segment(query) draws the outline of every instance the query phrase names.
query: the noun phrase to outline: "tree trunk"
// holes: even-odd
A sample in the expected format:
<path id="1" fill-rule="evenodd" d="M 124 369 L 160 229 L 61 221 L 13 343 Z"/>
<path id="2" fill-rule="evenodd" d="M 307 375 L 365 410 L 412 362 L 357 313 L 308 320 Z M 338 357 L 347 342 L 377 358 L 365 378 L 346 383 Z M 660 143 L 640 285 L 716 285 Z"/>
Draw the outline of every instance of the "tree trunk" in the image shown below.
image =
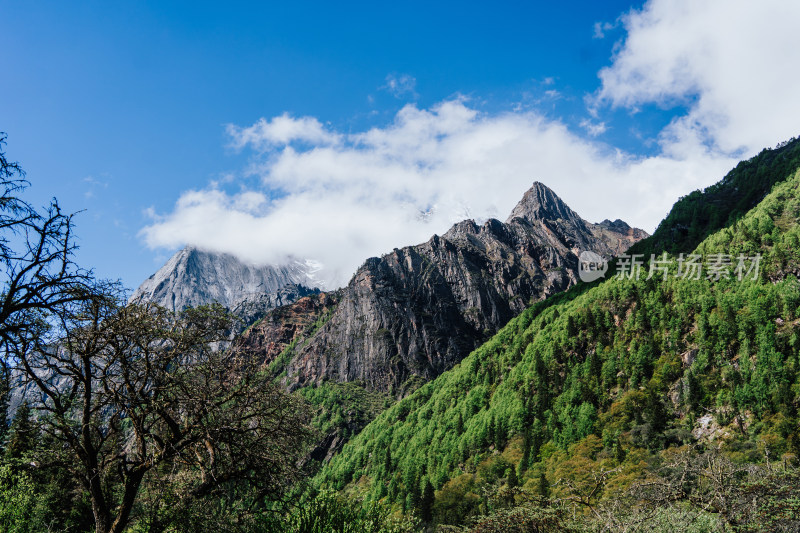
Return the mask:
<path id="1" fill-rule="evenodd" d="M 138 471 L 138 470 L 128 474 L 125 480 L 123 497 L 118 509 L 117 516 L 109 533 L 122 533 L 127 526 L 145 471 L 144 470 Z"/>
<path id="2" fill-rule="evenodd" d="M 95 472 L 88 480 L 88 487 L 91 499 L 92 509 L 96 525 L 95 529 L 96 533 L 109 533 L 111 529 L 111 516 L 102 489 L 100 476 L 96 469 L 89 472 Z"/>

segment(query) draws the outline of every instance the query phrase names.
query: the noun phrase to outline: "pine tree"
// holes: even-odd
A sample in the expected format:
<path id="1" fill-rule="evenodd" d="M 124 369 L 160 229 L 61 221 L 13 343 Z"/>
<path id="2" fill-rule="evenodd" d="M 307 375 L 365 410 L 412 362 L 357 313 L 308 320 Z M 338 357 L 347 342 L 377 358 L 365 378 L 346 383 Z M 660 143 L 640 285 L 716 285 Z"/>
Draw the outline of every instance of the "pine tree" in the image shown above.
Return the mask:
<path id="1" fill-rule="evenodd" d="M 410 490 L 407 497 L 408 501 L 408 509 L 419 509 L 421 505 L 421 497 L 420 484 L 419 477 L 412 482 Z"/>
<path id="2" fill-rule="evenodd" d="M 8 373 L 6 369 L 2 369 L 2 377 L 0 377 L 0 454 L 4 451 L 5 444 L 8 428 L 7 411 L 8 413 L 10 390 Z"/>
<path id="3" fill-rule="evenodd" d="M 645 407 L 645 418 L 647 419 L 654 431 L 659 432 L 663 431 L 666 426 L 667 416 L 667 412 L 665 407 L 661 400 L 657 391 L 648 388 Z"/>
<path id="4" fill-rule="evenodd" d="M 567 319 L 567 323 L 566 332 L 568 338 L 573 338 L 577 336 L 578 332 L 578 327 L 573 316 L 569 315 Z"/>
<path id="5" fill-rule="evenodd" d="M 23 403 L 17 410 L 8 433 L 8 441 L 5 450 L 5 459 L 16 460 L 21 459 L 34 449 L 36 441 L 36 430 L 33 419 L 31 409 L 27 404 Z"/>
<path id="6" fill-rule="evenodd" d="M 434 489 L 429 479 L 426 478 L 422 492 L 419 508 L 420 510 L 420 516 L 424 522 L 428 523 L 432 522 L 433 516 L 433 506 L 435 498 Z"/>
<path id="7" fill-rule="evenodd" d="M 391 447 L 387 446 L 386 451 L 384 464 L 385 472 L 387 476 L 391 474 L 392 470 L 392 460 L 390 448 Z"/>
<path id="8" fill-rule="evenodd" d="M 519 480 L 517 476 L 516 470 L 513 466 L 508 469 L 507 480 L 507 484 L 509 488 L 516 488 L 519 484 Z"/>
<path id="9" fill-rule="evenodd" d="M 501 418 L 496 425 L 494 443 L 496 450 L 502 450 L 505 443 L 506 429 Z"/>
<path id="10" fill-rule="evenodd" d="M 489 422 L 486 439 L 487 441 L 486 445 L 491 445 L 495 444 L 496 434 L 496 420 L 493 414 Z"/>
<path id="11" fill-rule="evenodd" d="M 541 473 L 540 476 L 538 486 L 539 494 L 544 497 L 549 497 L 549 484 L 544 473 Z"/>
<path id="12" fill-rule="evenodd" d="M 519 462 L 518 468 L 520 475 L 527 469 L 530 463 L 531 459 L 531 455 L 532 439 L 530 427 L 525 427 L 523 435 L 523 451 L 522 456 Z"/>

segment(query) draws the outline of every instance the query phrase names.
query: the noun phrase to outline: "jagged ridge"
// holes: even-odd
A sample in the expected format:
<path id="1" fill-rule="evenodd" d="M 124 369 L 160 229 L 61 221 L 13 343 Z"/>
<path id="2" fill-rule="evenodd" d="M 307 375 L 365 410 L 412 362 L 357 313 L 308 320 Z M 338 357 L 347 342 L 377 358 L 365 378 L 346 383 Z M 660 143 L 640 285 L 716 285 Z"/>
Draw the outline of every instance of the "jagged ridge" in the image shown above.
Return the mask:
<path id="1" fill-rule="evenodd" d="M 442 236 L 435 236 L 424 244 L 398 249 L 380 258 L 369 258 L 342 292 L 340 301 L 327 323 L 295 349 L 291 361 L 286 367 L 288 387 L 293 388 L 330 379 L 344 382 L 361 381 L 369 388 L 403 396 L 421 381 L 432 379 L 452 366 L 530 304 L 576 283 L 577 255 L 584 250 L 592 250 L 606 257 L 619 253 L 643 235 L 642 231 L 608 223 L 590 224 L 580 218 L 547 187 L 537 182 L 514 209 L 507 223 L 492 219 L 481 225 L 469 220 L 457 224 Z M 250 343 L 246 335 L 237 344 L 244 350 Z M 247 335 L 264 335 L 256 325 Z M 257 351 L 249 351 L 254 358 L 264 357 Z"/>

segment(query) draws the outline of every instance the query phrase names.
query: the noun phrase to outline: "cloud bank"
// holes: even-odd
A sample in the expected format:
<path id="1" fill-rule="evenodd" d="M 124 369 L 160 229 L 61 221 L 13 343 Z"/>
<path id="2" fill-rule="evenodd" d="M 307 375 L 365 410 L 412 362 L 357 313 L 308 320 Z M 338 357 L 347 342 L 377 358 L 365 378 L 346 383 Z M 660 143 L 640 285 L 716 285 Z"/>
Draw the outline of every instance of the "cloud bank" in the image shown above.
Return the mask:
<path id="1" fill-rule="evenodd" d="M 246 127 L 228 126 L 232 147 L 254 151 L 251 173 L 259 177 L 259 187 L 227 193 L 216 185 L 183 193 L 171 213 L 156 215 L 141 234 L 151 248 L 174 248 L 188 244 L 233 254 L 252 263 L 283 263 L 287 257 L 319 260 L 330 286 L 343 285 L 363 260 L 398 247 L 423 242 L 463 218 L 505 218 L 534 180 L 545 182 L 582 216 L 591 221 L 617 217 L 651 232 L 679 196 L 716 181 L 742 157 L 797 134 L 800 100 L 796 98 L 800 73 L 795 68 L 800 48 L 789 46 L 791 21 L 800 20 L 798 9 L 784 3 L 656 1 L 620 18 L 627 37 L 620 43 L 609 67 L 601 70 L 599 90 L 588 97 L 587 119 L 577 133 L 561 122 L 530 111 L 484 114 L 464 98 L 451 99 L 426 109 L 406 104 L 387 125 L 356 133 L 336 132 L 316 118 L 281 115 Z M 684 108 L 660 134 L 658 154 L 644 157 L 615 150 L 597 140 L 607 128 L 599 115 L 609 108 L 637 109 L 651 104 Z"/>
<path id="2" fill-rule="evenodd" d="M 699 143 L 726 152 L 750 152 L 797 135 L 800 129 L 800 69 L 800 48 L 796 29 L 800 14 L 800 3 L 775 0 L 752 2 L 745 0 L 656 0 L 647 3 L 642 11 L 634 11 L 621 18 L 628 36 L 613 58 L 612 64 L 598 73 L 603 84 L 597 95 L 597 102 L 632 109 L 651 103 L 665 107 L 680 104 L 688 107 L 688 111 L 674 119 L 662 133 L 666 149 L 677 150 Z"/>

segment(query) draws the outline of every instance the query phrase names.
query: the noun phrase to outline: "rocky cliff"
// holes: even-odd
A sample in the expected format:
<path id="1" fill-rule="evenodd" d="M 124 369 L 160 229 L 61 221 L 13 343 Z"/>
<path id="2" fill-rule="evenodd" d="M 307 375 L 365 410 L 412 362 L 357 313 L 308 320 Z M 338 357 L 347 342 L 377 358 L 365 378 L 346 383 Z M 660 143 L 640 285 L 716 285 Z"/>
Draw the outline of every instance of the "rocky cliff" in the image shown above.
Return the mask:
<path id="1" fill-rule="evenodd" d="M 275 308 L 236 339 L 235 346 L 236 350 L 250 354 L 257 354 L 257 361 L 261 364 L 268 367 L 284 352 L 288 355 L 287 348 L 312 336 L 319 327 L 331 314 L 336 307 L 340 297 L 340 291 L 329 293 L 317 293 L 299 299 L 291 305 L 287 305 Z"/>
<path id="2" fill-rule="evenodd" d="M 380 258 L 369 258 L 337 296 L 334 309 L 292 346 L 286 341 L 278 343 L 284 351 L 287 386 L 292 388 L 329 379 L 339 381 L 361 381 L 368 388 L 402 396 L 417 383 L 433 378 L 454 365 L 527 306 L 577 282 L 577 255 L 586 249 L 610 258 L 647 234 L 620 221 L 591 224 L 579 217 L 549 188 L 536 182 L 512 212 L 506 223 L 491 219 L 480 225 L 470 220 L 456 224 L 446 233 L 419 245 L 398 249 Z M 267 346 L 279 313 L 286 313 L 285 308 L 271 313 L 238 340 L 237 347 L 259 358 L 270 360 L 276 355 L 258 346 Z M 290 306 L 302 314 L 302 300 Z"/>

